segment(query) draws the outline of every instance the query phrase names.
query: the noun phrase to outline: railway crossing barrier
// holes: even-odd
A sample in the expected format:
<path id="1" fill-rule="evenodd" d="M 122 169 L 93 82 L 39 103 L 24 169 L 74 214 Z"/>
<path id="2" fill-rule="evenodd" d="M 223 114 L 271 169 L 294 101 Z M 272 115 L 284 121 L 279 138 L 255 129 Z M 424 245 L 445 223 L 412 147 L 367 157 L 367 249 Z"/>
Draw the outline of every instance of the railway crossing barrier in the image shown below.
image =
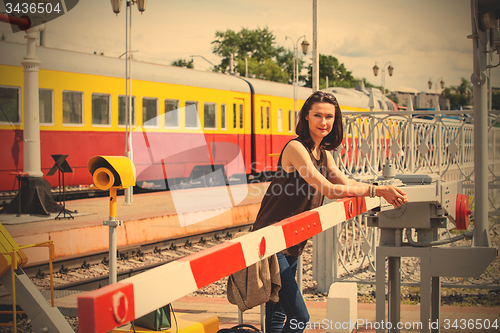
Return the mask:
<path id="1" fill-rule="evenodd" d="M 389 211 L 398 211 L 382 198 L 355 198 L 351 197 L 338 200 L 313 210 L 302 213 L 251 233 L 148 271 L 94 291 L 82 295 L 78 299 L 79 332 L 106 332 L 157 309 L 205 286 L 255 263 L 271 255 L 303 241 L 349 219 L 368 211 L 378 214 Z M 447 213 L 455 220 L 458 214 L 465 214 L 464 210 L 456 212 L 457 195 L 461 189 L 461 182 L 443 182 L 435 181 L 424 185 L 409 185 L 405 187 L 409 202 L 405 205 L 428 203 L 429 209 L 439 208 L 443 214 Z M 486 262 L 496 256 L 496 249 L 488 247 L 478 248 Z M 469 260 L 477 260 L 470 256 L 465 256 L 470 262 L 462 261 L 460 266 L 478 264 Z M 461 269 L 454 269 L 453 274 L 460 273 Z M 401 181 L 397 179 L 391 181 L 396 183 Z M 382 312 L 378 311 L 377 316 Z"/>

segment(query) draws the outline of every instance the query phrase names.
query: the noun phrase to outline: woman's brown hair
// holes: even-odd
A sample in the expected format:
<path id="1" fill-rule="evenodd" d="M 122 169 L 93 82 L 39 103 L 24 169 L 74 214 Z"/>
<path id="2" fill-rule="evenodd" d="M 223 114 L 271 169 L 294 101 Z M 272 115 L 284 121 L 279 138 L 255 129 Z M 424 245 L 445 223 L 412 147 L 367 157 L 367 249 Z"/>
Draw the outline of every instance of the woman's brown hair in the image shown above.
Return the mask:
<path id="1" fill-rule="evenodd" d="M 314 103 L 328 103 L 334 105 L 335 109 L 335 114 L 333 127 L 331 131 L 321 142 L 320 147 L 327 150 L 335 150 L 341 143 L 343 139 L 343 126 L 341 109 L 334 95 L 330 93 L 321 91 L 316 91 L 305 102 L 299 113 L 299 120 L 296 129 L 296 133 L 300 139 L 308 145 L 312 150 L 314 143 L 310 135 L 308 122 L 306 118 Z"/>

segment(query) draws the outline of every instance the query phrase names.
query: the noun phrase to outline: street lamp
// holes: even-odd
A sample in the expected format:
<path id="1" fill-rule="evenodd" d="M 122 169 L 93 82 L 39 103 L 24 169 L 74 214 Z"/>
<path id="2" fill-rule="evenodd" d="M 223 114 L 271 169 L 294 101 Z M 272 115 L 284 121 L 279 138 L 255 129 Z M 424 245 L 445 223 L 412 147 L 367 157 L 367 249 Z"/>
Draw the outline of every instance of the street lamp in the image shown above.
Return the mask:
<path id="1" fill-rule="evenodd" d="M 304 55 L 306 55 L 308 51 L 309 44 L 305 38 L 307 36 L 304 35 L 298 38 L 296 43 L 294 43 L 293 39 L 287 36 L 286 35 L 286 40 L 289 39 L 292 41 L 294 48 L 294 62 L 293 64 L 294 68 L 293 73 L 294 105 L 294 111 L 295 115 L 298 110 L 298 101 L 297 97 L 298 93 L 298 74 L 299 76 L 298 69 L 298 44 L 301 38 L 304 38 L 304 39 L 301 44 L 301 48 Z"/>
<path id="2" fill-rule="evenodd" d="M 441 89 L 444 89 L 444 86 L 445 82 L 444 82 L 442 77 L 439 77 L 436 81 L 440 83 Z M 432 87 L 432 78 L 430 78 L 428 82 L 429 91 Z"/>
<path id="3" fill-rule="evenodd" d="M 138 9 L 142 14 L 145 10 L 147 0 L 126 0 L 126 53 L 125 51 L 126 65 L 125 75 L 126 81 L 126 124 L 125 147 L 125 156 L 132 160 L 133 160 L 132 153 L 131 136 L 132 121 L 132 75 L 131 56 L 132 58 L 131 43 L 132 15 L 131 5 L 138 4 Z M 132 205 L 133 199 L 133 187 L 125 188 L 125 205 Z M 110 0 L 114 14 L 118 15 L 121 9 L 122 0 Z"/>
<path id="4" fill-rule="evenodd" d="M 394 68 L 391 64 L 391 62 L 387 62 L 382 68 L 382 78 L 381 83 L 382 87 L 382 91 L 385 97 L 385 67 L 388 65 L 387 69 L 390 77 L 391 75 L 392 77 Z M 377 62 L 376 62 L 373 68 L 374 76 L 376 76 L 378 75 L 379 67 L 377 66 Z"/>

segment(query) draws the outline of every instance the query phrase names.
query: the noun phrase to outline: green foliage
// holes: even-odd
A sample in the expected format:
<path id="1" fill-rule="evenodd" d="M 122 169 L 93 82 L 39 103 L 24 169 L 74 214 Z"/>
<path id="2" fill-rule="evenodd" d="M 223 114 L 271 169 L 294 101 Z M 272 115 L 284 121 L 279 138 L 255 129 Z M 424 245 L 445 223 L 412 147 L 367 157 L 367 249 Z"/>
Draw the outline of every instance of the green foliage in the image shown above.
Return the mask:
<path id="1" fill-rule="evenodd" d="M 228 71 L 230 55 L 233 54 L 235 70 L 242 75 L 245 75 L 245 58 L 248 58 L 248 70 L 250 74 L 254 74 L 258 77 L 267 80 L 285 83 L 290 83 L 293 76 L 293 52 L 286 50 L 282 47 L 276 47 L 275 38 L 270 30 L 266 27 L 253 30 L 243 28 L 238 32 L 229 29 L 225 31 L 217 31 L 215 35 L 216 39 L 212 42 L 213 46 L 213 53 L 218 55 L 223 58 L 219 66 L 213 70 L 224 72 Z M 303 61 L 299 60 L 299 73 L 303 66 Z"/>
<path id="2" fill-rule="evenodd" d="M 344 65 L 339 63 L 338 59 L 330 55 L 325 55 L 319 54 L 319 89 L 322 89 L 326 87 L 326 78 L 328 75 L 329 83 L 329 87 L 337 87 L 354 88 L 355 86 L 360 80 L 353 77 L 352 72 L 347 70 Z M 309 74 L 306 80 L 306 87 L 312 87 L 312 63 L 308 68 L 308 72 Z"/>
<path id="3" fill-rule="evenodd" d="M 292 83 L 294 68 L 294 56 L 293 51 L 287 50 L 283 47 L 276 45 L 275 37 L 269 29 L 266 27 L 253 30 L 243 28 L 238 32 L 229 29 L 225 31 L 216 31 L 213 46 L 213 53 L 219 55 L 222 59 L 220 65 L 216 66 L 215 71 L 224 73 L 228 71 L 230 55 L 233 55 L 235 70 L 242 75 L 245 75 L 245 58 L 247 58 L 249 74 L 254 74 L 261 79 L 284 83 Z M 320 89 L 326 88 L 326 77 L 328 76 L 330 86 L 353 88 L 361 81 L 353 77 L 351 72 L 333 56 L 319 54 L 319 61 Z M 312 65 L 308 65 L 308 75 L 299 75 L 298 82 L 305 82 L 305 87 L 312 87 Z M 304 61 L 298 57 L 298 73 L 301 73 L 304 66 Z M 300 44 L 298 52 L 301 56 Z"/>
<path id="4" fill-rule="evenodd" d="M 450 103 L 451 109 L 459 109 L 464 106 L 471 104 L 472 94 L 473 85 L 464 78 L 461 79 L 461 84 L 457 86 L 453 86 L 445 88 L 441 94 L 445 98 L 449 99 Z"/>
<path id="5" fill-rule="evenodd" d="M 271 59 L 266 59 L 262 62 L 249 58 L 248 61 L 248 67 L 249 73 L 254 74 L 259 78 L 276 82 L 287 83 L 289 79 L 289 75 L 275 62 Z M 238 59 L 236 68 L 239 73 L 245 74 L 245 59 Z"/>
<path id="6" fill-rule="evenodd" d="M 500 92 L 495 92 L 497 93 L 492 93 L 492 109 L 495 110 L 500 110 Z"/>
<path id="7" fill-rule="evenodd" d="M 186 61 L 185 59 L 179 59 L 174 61 L 170 64 L 173 66 L 182 67 L 186 67 L 192 69 L 194 68 L 194 62 L 192 58 L 190 61 Z"/>
<path id="8" fill-rule="evenodd" d="M 397 96 L 393 96 L 389 94 L 385 96 L 388 96 L 386 97 L 392 100 L 396 105 L 399 105 L 399 98 L 398 100 Z"/>

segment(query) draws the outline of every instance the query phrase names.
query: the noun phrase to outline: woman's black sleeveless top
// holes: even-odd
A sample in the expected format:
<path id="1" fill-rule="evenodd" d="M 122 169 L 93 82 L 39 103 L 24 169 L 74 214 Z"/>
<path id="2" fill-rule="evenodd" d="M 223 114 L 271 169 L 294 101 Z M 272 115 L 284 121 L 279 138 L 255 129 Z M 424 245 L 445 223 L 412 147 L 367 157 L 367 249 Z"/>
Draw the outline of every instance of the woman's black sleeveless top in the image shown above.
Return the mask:
<path id="1" fill-rule="evenodd" d="M 323 195 L 307 183 L 300 175 L 296 169 L 290 173 L 285 172 L 282 166 L 282 152 L 279 158 L 276 173 L 264 196 L 255 222 L 253 226 L 253 230 L 257 230 L 308 210 L 321 206 L 323 201 Z M 327 177 L 327 158 L 325 149 L 321 149 L 320 159 L 316 160 L 308 146 L 297 137 L 296 140 L 302 143 L 309 153 L 312 163 L 323 176 Z M 306 241 L 287 249 L 291 256 L 299 256 L 306 244 Z"/>

